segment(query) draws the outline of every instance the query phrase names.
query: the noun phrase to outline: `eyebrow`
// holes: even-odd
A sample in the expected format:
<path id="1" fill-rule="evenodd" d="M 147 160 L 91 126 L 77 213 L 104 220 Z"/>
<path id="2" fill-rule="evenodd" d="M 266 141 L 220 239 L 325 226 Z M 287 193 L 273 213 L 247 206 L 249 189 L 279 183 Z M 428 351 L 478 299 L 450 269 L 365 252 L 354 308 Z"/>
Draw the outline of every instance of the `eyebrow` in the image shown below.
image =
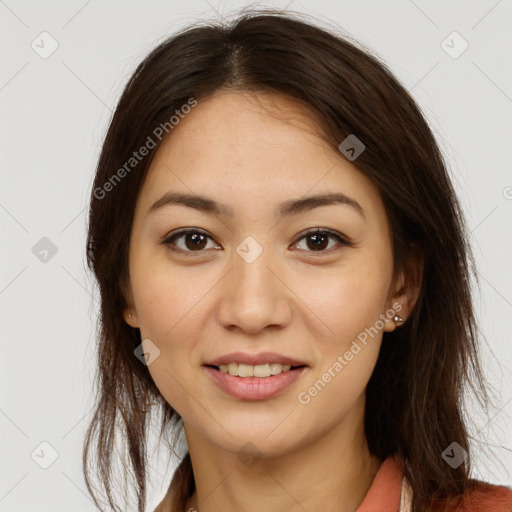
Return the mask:
<path id="1" fill-rule="evenodd" d="M 322 206 L 335 205 L 346 205 L 352 207 L 363 219 L 367 219 L 363 209 L 357 201 L 342 193 L 338 192 L 308 196 L 298 199 L 289 200 L 284 202 L 279 205 L 276 211 L 276 215 L 280 216 L 300 214 Z M 180 205 L 195 209 L 202 212 L 213 215 L 233 217 L 234 214 L 232 209 L 209 198 L 203 196 L 185 193 L 179 193 L 169 192 L 165 194 L 149 208 L 148 213 L 149 214 L 169 205 Z"/>

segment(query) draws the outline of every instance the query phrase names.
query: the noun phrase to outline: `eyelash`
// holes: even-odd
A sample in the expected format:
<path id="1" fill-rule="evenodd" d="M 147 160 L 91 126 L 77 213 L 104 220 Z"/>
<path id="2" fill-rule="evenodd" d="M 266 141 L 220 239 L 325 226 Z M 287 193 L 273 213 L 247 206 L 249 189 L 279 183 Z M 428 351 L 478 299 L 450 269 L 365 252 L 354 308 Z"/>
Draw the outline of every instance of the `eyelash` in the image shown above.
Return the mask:
<path id="1" fill-rule="evenodd" d="M 173 242 L 178 239 L 188 234 L 193 233 L 203 235 L 212 240 L 214 239 L 204 231 L 198 228 L 186 228 L 165 237 L 160 243 L 167 246 L 174 252 L 187 256 L 193 255 L 192 257 L 198 256 L 205 252 L 205 250 L 195 251 L 187 251 L 173 247 Z M 355 245 L 355 243 L 338 233 L 327 229 L 313 228 L 303 233 L 296 241 L 293 245 L 297 245 L 300 241 L 309 236 L 317 234 L 328 235 L 329 237 L 337 239 L 341 245 L 349 247 Z M 315 251 L 305 251 L 315 254 L 322 255 L 329 254 L 336 248 L 331 248 L 327 250 Z"/>

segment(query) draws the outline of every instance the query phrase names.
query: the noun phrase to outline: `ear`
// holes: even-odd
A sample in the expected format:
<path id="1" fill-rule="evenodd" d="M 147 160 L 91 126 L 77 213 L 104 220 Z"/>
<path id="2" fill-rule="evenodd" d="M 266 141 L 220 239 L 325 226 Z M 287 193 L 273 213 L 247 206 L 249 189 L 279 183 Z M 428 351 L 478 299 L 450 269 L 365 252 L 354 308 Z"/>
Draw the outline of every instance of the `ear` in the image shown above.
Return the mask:
<path id="1" fill-rule="evenodd" d="M 393 293 L 388 304 L 388 311 L 392 310 L 396 311 L 393 316 L 387 316 L 384 331 L 392 332 L 402 324 L 394 322 L 394 315 L 398 315 L 405 323 L 410 316 L 418 299 L 421 288 L 424 264 L 424 260 L 422 252 L 417 244 L 413 243 L 410 248 L 410 254 L 406 263 L 406 267 L 405 271 L 401 273 Z"/>
<path id="2" fill-rule="evenodd" d="M 131 284 L 126 285 L 126 282 L 121 280 L 119 284 L 123 295 L 127 304 L 123 311 L 123 318 L 127 324 L 134 328 L 139 328 L 139 323 L 135 306 L 133 303 L 133 296 L 131 288 Z"/>

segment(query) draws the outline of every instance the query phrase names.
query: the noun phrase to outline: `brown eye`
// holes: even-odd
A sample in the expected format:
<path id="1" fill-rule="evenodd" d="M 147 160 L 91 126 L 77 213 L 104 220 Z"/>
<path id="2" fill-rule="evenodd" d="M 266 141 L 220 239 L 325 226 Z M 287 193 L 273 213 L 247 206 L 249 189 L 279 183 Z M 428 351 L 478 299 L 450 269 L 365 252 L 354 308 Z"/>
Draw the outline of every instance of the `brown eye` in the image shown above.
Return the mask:
<path id="1" fill-rule="evenodd" d="M 344 237 L 332 231 L 316 229 L 308 232 L 299 239 L 299 243 L 296 244 L 297 247 L 301 241 L 305 239 L 305 247 L 300 248 L 310 252 L 321 252 L 319 253 L 331 252 L 331 249 L 337 245 L 335 244 L 329 245 L 329 240 L 332 239 L 336 240 L 340 245 L 345 246 L 353 245 L 353 243 L 349 241 Z"/>
<path id="2" fill-rule="evenodd" d="M 180 230 L 179 232 L 165 238 L 162 242 L 164 245 L 168 245 L 171 250 L 187 254 L 192 252 L 201 253 L 207 247 L 208 239 L 213 240 L 210 236 L 200 230 L 194 229 Z M 182 238 L 181 244 L 176 242 L 180 240 Z"/>

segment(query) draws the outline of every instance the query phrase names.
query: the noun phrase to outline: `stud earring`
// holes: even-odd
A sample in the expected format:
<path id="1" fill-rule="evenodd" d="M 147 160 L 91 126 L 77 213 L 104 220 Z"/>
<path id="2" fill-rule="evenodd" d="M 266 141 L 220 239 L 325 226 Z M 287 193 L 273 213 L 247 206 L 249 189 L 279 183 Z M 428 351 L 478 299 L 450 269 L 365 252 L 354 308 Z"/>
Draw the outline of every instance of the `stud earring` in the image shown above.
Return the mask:
<path id="1" fill-rule="evenodd" d="M 395 315 L 393 318 L 394 323 L 395 321 L 395 326 L 397 327 L 401 326 L 404 322 L 404 319 L 398 315 Z"/>
<path id="2" fill-rule="evenodd" d="M 129 316 L 130 319 L 132 317 L 132 313 L 130 313 Z"/>

